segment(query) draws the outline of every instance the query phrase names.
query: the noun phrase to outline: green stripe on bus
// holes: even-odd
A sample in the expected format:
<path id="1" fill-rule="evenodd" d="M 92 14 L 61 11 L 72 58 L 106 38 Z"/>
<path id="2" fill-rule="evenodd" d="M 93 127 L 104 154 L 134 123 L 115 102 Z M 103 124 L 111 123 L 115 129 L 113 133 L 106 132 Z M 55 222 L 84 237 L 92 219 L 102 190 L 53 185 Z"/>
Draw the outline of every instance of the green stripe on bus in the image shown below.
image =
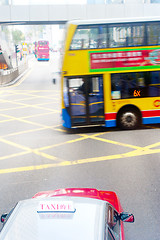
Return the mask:
<path id="1" fill-rule="evenodd" d="M 123 49 L 111 49 L 103 50 L 101 49 L 97 50 L 89 51 L 89 53 L 93 53 L 106 52 L 115 52 L 130 51 L 134 51 L 143 50 L 156 49 L 160 49 L 160 46 L 156 46 L 158 47 L 144 47 L 138 48 L 140 47 L 136 48 L 138 47 L 133 48 Z"/>
<path id="2" fill-rule="evenodd" d="M 145 66 L 131 67 L 125 67 L 113 68 L 109 68 L 95 69 L 90 69 L 89 72 L 102 72 L 111 71 L 115 71 L 130 70 L 135 70 L 150 69 L 159 69 L 160 71 L 160 65 L 156 66 Z"/>

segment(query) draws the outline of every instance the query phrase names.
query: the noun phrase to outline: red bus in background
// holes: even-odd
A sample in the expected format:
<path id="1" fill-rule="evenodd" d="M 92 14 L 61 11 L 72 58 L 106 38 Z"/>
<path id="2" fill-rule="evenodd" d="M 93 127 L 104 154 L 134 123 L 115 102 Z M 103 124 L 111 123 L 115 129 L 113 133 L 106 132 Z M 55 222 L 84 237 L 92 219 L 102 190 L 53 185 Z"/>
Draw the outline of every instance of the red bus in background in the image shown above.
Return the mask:
<path id="1" fill-rule="evenodd" d="M 37 47 L 37 59 L 38 61 L 43 60 L 49 61 L 49 41 L 43 40 L 39 41 L 38 40 Z"/>

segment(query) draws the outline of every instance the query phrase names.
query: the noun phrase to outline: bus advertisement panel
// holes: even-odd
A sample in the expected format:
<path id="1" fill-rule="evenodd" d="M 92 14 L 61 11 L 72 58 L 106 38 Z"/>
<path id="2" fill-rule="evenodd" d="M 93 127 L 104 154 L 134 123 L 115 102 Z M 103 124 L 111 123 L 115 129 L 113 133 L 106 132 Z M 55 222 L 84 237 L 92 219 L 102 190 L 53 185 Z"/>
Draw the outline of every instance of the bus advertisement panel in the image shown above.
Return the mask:
<path id="1" fill-rule="evenodd" d="M 160 123 L 160 19 L 156 18 L 138 19 L 126 19 L 104 20 L 70 21 L 67 25 L 64 53 L 63 57 L 61 81 L 62 87 L 62 114 L 63 126 L 70 128 L 75 127 L 79 127 L 93 125 L 99 125 L 109 127 L 119 127 L 123 129 L 134 129 L 143 124 L 153 124 Z"/>
<path id="2" fill-rule="evenodd" d="M 37 49 L 37 60 L 39 61 L 43 60 L 41 61 L 49 61 L 49 41 L 43 40 L 39 41 L 38 40 Z"/>

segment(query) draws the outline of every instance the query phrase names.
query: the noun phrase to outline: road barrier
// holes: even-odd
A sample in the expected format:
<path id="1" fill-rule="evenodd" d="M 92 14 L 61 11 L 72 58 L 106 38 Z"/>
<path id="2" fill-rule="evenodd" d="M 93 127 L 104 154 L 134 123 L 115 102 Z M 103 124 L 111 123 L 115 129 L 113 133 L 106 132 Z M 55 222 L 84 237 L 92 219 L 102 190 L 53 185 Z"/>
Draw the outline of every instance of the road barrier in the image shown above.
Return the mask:
<path id="1" fill-rule="evenodd" d="M 0 73 L 0 85 L 3 86 L 14 83 L 17 77 L 18 78 L 28 67 L 28 63 L 24 63 L 26 64 L 23 64 L 15 68 L 8 70 L 1 70 Z"/>

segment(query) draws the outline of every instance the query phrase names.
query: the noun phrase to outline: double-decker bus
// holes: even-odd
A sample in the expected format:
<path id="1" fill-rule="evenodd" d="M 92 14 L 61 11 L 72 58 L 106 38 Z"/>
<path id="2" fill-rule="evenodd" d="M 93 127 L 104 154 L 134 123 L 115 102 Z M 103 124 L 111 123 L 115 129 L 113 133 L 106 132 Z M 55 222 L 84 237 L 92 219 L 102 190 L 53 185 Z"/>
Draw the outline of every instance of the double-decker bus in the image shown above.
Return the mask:
<path id="1" fill-rule="evenodd" d="M 62 64 L 62 73 L 61 77 L 62 91 L 62 114 L 63 126 L 69 128 L 93 125 L 99 125 L 109 127 L 119 127 L 123 129 L 134 129 L 143 124 L 153 124 L 160 123 L 160 20 L 157 18 L 145 18 L 135 19 L 119 19 L 82 21 L 72 21 L 67 24 L 63 59 Z"/>
<path id="2" fill-rule="evenodd" d="M 37 59 L 38 61 L 42 60 L 45 61 L 43 60 L 49 61 L 49 41 L 44 40 L 40 40 L 39 42 L 38 40 L 37 47 Z"/>

